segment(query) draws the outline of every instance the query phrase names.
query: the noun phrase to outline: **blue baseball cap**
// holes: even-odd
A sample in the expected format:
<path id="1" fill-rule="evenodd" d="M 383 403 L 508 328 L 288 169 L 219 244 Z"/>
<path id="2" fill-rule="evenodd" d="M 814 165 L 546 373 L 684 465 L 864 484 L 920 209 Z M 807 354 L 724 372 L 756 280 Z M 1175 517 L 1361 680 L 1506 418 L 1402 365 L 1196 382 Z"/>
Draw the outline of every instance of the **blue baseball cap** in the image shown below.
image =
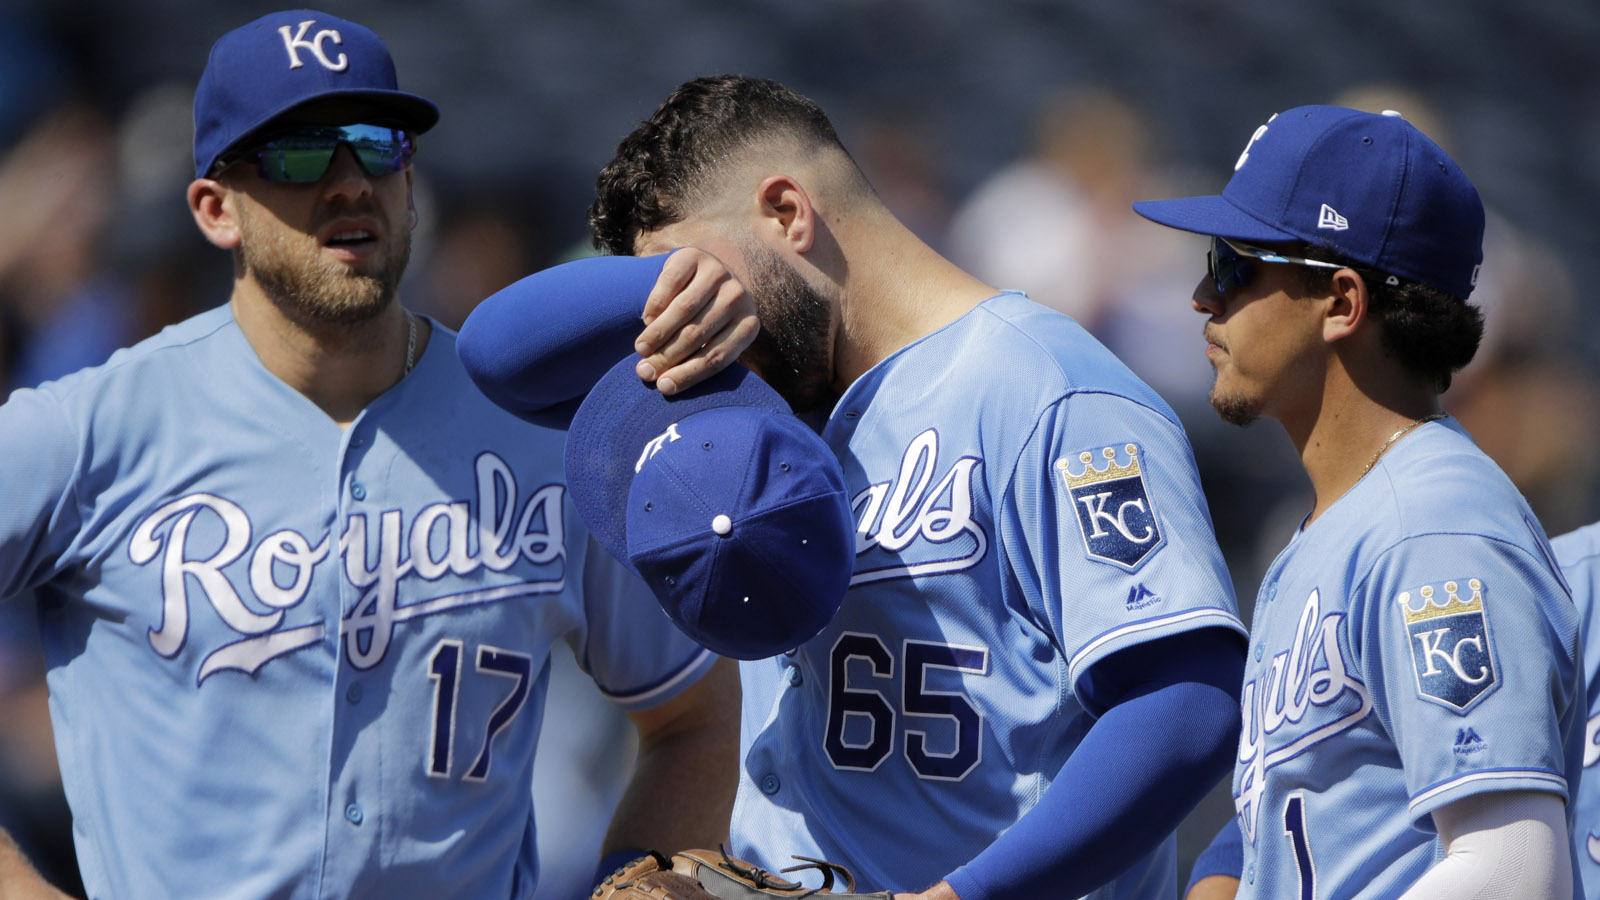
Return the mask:
<path id="1" fill-rule="evenodd" d="M 823 440 L 794 414 L 776 391 L 739 363 L 683 393 L 667 398 L 637 377 L 631 355 L 610 369 L 586 397 L 572 420 L 565 452 L 565 469 L 571 499 L 598 542 L 645 581 L 677 627 L 709 649 L 735 659 L 763 659 L 794 648 L 816 635 L 834 616 L 849 586 L 855 558 L 855 531 L 841 466 Z"/>
<path id="2" fill-rule="evenodd" d="M 1475 285 L 1482 256 L 1485 212 L 1477 191 L 1457 164 L 1438 145 L 1392 110 L 1377 114 L 1340 107 L 1310 105 L 1274 115 L 1254 132 L 1221 195 L 1136 202 L 1133 210 L 1152 221 L 1178 229 L 1250 243 L 1302 241 L 1327 248 L 1363 265 L 1466 299 Z"/>
<path id="3" fill-rule="evenodd" d="M 438 122 L 438 107 L 420 96 L 398 90 L 394 64 L 384 43 L 371 29 L 316 10 L 293 10 L 272 13 L 227 33 L 215 42 L 197 87 L 194 103 L 194 153 L 196 178 L 205 177 L 220 157 L 281 115 L 312 101 L 341 99 L 372 108 L 373 114 L 421 134 Z"/>

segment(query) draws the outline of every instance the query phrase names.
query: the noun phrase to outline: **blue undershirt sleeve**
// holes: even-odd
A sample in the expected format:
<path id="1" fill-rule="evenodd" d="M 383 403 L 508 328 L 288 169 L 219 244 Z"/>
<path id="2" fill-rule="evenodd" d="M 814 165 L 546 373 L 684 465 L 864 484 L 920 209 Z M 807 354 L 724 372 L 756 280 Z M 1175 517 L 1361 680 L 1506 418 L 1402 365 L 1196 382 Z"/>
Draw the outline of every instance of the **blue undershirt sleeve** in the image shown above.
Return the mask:
<path id="1" fill-rule="evenodd" d="M 520 280 L 485 299 L 469 315 L 458 334 L 457 352 L 471 380 L 489 400 L 523 419 L 551 427 L 566 428 L 579 403 L 597 381 L 621 359 L 634 352 L 634 342 L 644 327 L 641 318 L 645 303 L 670 253 L 647 257 L 601 256 L 581 259 L 548 268 Z"/>
<path id="2" fill-rule="evenodd" d="M 1094 705 L 1107 707 L 1034 807 L 983 852 L 945 878 L 962 900 L 1044 896 L 1080 897 L 1119 874 L 1168 837 L 1232 764 L 1240 728 L 1239 696 L 1243 667 L 1243 645 L 1238 635 L 1226 629 L 1208 628 L 1151 641 L 1119 651 L 1096 665 L 1090 683 Z"/>

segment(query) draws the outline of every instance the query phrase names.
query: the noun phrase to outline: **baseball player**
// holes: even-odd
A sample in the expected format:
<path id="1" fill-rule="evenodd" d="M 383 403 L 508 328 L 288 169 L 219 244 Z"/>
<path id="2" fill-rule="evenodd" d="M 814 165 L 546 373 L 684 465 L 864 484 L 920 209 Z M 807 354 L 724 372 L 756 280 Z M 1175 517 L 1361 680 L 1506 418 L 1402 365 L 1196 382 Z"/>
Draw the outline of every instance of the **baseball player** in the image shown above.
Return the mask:
<path id="1" fill-rule="evenodd" d="M 624 798 L 609 846 L 713 844 L 725 834 L 732 792 L 734 672 L 673 631 L 651 596 L 591 543 L 567 499 L 560 469 L 564 434 L 518 421 L 481 398 L 460 367 L 450 332 L 404 310 L 394 295 L 409 252 L 413 152 L 439 113 L 428 100 L 398 90 L 389 52 L 370 29 L 317 11 L 269 14 L 221 37 L 195 93 L 195 176 L 186 197 L 203 236 L 234 254 L 235 278 L 227 304 L 183 322 L 93 368 L 12 396 L 0 409 L 0 597 L 37 591 L 55 734 L 85 885 L 94 897 L 532 897 L 538 874 L 529 786 L 553 643 L 565 640 L 604 692 L 628 710 L 642 732 L 641 774 Z M 49 893 L 9 846 L 0 849 L 0 881 Z"/>
<path id="2" fill-rule="evenodd" d="M 1600 681 L 1600 644 L 1596 644 L 1596 600 L 1600 593 L 1600 522 L 1554 538 L 1551 543 L 1580 615 L 1580 633 L 1583 637 L 1587 720 L 1584 736 L 1582 765 L 1586 772 L 1578 787 L 1572 805 L 1574 814 L 1573 851 L 1584 888 L 1583 895 L 1587 900 L 1600 900 L 1600 775 L 1593 774 L 1600 757 Z"/>
<path id="3" fill-rule="evenodd" d="M 1242 630 L 1184 432 L 1169 407 L 1070 318 L 979 282 L 927 248 L 883 207 L 815 103 L 770 80 L 719 75 L 683 84 L 629 137 L 602 173 L 590 220 L 598 244 L 618 255 L 670 254 L 660 271 L 670 282 L 674 259 L 718 259 L 753 296 L 763 329 L 745 359 L 801 413 L 810 412 L 842 465 L 858 528 L 852 585 L 831 625 L 792 652 L 741 665 L 744 727 L 731 853 L 774 871 L 807 856 L 849 866 L 861 888 L 935 897 L 1171 897 L 1176 891 L 1172 830 L 1223 773 L 1235 738 Z M 594 314 L 532 305 L 517 284 L 484 302 L 465 326 L 461 352 L 478 384 L 511 405 L 551 375 L 549 362 L 517 355 L 524 324 Z M 644 291 L 631 291 L 619 301 L 636 309 Z"/>
<path id="4" fill-rule="evenodd" d="M 1276 418 L 1297 447 L 1316 496 L 1306 518 L 1267 572 L 1256 601 L 1242 697 L 1244 723 L 1232 785 L 1242 846 L 1239 895 L 1254 898 L 1572 898 L 1576 891 L 1568 806 L 1581 764 L 1583 692 L 1575 611 L 1540 524 L 1509 480 L 1438 405 L 1453 373 L 1471 359 L 1482 332 L 1482 315 L 1467 303 L 1480 264 L 1484 213 L 1477 192 L 1453 160 L 1401 116 L 1309 105 L 1276 115 L 1254 131 L 1222 195 L 1137 203 L 1134 209 L 1157 223 L 1210 236 L 1209 271 L 1194 293 L 1216 379 L 1210 401 L 1226 421 Z"/>

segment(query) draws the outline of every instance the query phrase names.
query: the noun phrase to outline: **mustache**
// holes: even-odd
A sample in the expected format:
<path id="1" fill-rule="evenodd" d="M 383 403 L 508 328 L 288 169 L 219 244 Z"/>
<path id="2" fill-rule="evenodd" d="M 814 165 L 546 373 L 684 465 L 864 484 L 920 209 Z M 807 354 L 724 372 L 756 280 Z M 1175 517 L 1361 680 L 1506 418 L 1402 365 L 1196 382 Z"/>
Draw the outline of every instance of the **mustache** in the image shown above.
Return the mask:
<path id="1" fill-rule="evenodd" d="M 342 218 L 373 218 L 387 227 L 390 223 L 382 207 L 374 197 L 367 196 L 351 200 L 337 199 L 322 203 L 317 209 L 314 216 L 315 229 L 319 229 L 334 220 Z"/>

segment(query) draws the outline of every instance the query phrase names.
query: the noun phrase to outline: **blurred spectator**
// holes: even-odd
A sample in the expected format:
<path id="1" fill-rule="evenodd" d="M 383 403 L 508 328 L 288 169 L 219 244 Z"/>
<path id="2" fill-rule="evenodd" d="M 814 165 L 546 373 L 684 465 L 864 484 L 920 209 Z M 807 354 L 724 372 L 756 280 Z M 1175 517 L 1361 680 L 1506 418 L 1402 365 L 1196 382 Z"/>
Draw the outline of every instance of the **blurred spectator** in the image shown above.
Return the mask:
<path id="1" fill-rule="evenodd" d="M 954 213 L 947 240 L 953 259 L 998 288 L 1025 290 L 1032 299 L 1076 317 L 1173 405 L 1186 422 L 1202 418 L 1210 375 L 1199 336 L 1201 325 L 1187 302 L 1203 262 L 1204 246 L 1191 238 L 1149 225 L 1132 213 L 1131 202 L 1184 190 L 1188 185 L 1171 183 L 1187 169 L 1158 164 L 1146 115 L 1127 98 L 1099 86 L 1073 85 L 1047 94 L 1035 112 L 1028 152 L 987 179 Z"/>
<path id="2" fill-rule="evenodd" d="M 116 195 L 113 132 L 99 111 L 73 103 L 54 111 L 29 130 L 0 164 L 0 208 L 7 212 L 0 220 L 0 304 L 19 333 L 19 349 L 11 367 L 11 387 L 31 386 L 101 362 L 137 336 L 132 306 L 125 290 L 105 273 L 102 244 Z"/>
<path id="3" fill-rule="evenodd" d="M 523 216 L 512 212 L 509 203 L 467 199 L 455 202 L 429 237 L 416 279 L 406 283 L 407 294 L 414 297 L 417 309 L 431 316 L 449 328 L 456 330 L 479 301 L 537 269 L 532 229 Z"/>
<path id="4" fill-rule="evenodd" d="M 958 209 L 951 223 L 949 242 L 955 260 L 997 287 L 1025 290 L 1034 300 L 1067 313 L 1094 330 L 1129 251 L 1123 240 L 1135 220 L 1127 206 L 1153 190 L 1147 183 L 1148 133 L 1142 117 L 1125 100 L 1102 88 L 1074 85 L 1048 94 L 1035 113 L 1027 153 L 986 179 Z"/>

